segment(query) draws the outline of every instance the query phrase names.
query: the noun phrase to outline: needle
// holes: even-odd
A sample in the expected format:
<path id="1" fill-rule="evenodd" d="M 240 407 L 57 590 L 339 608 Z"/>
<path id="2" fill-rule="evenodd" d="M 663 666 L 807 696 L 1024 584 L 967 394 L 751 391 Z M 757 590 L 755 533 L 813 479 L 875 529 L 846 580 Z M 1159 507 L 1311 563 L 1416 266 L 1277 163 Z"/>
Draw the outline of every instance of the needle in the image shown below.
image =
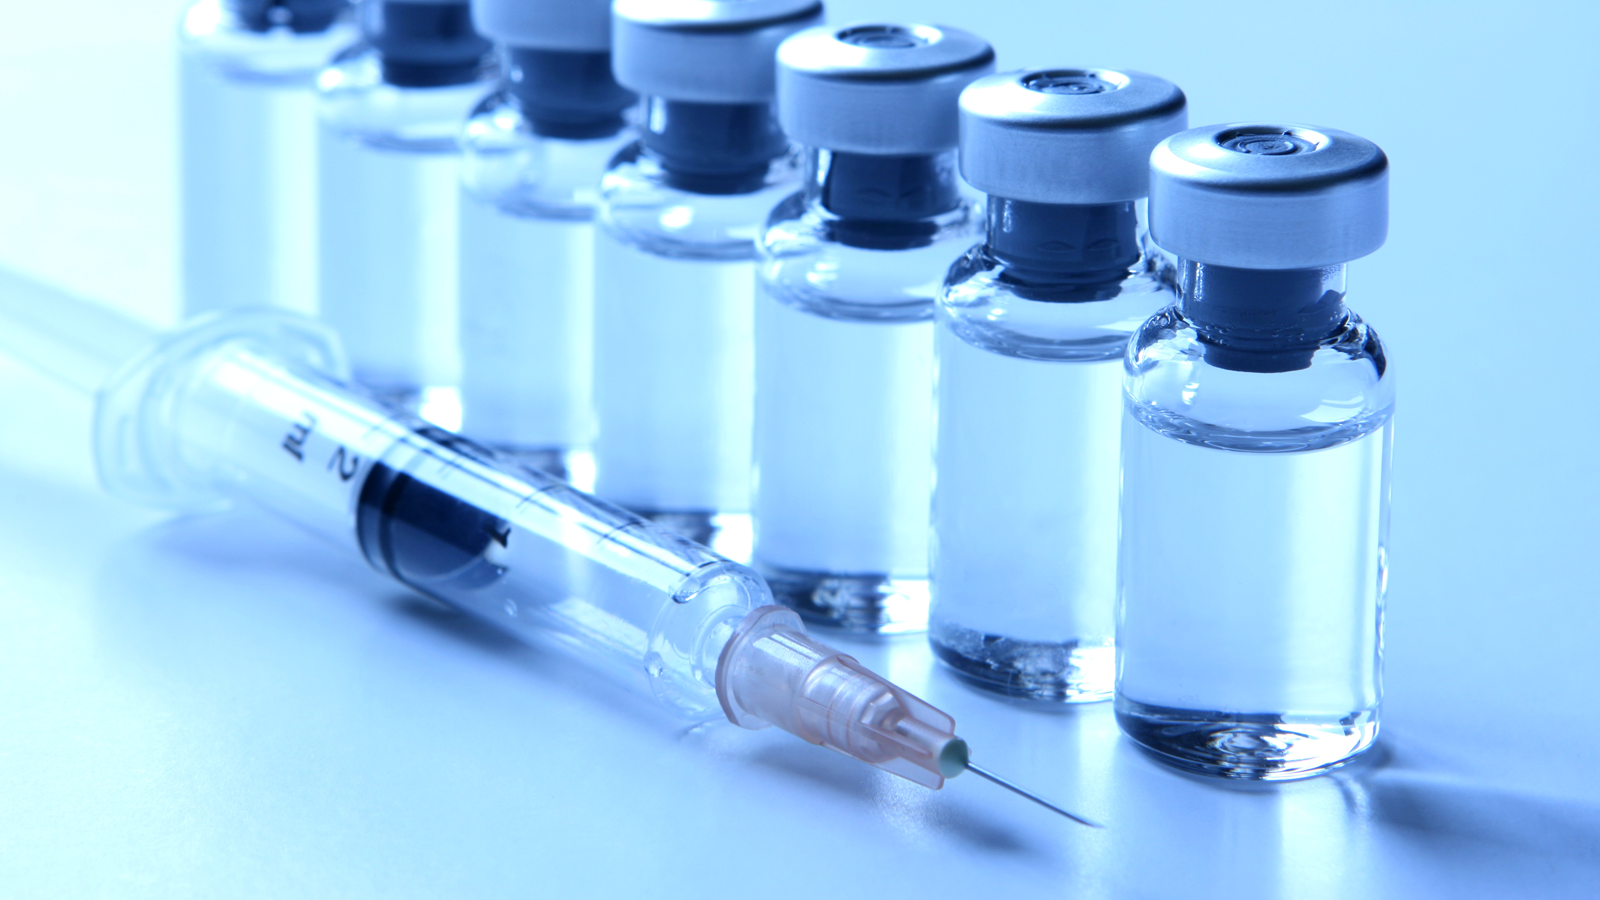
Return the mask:
<path id="1" fill-rule="evenodd" d="M 1067 811 L 1016 785 L 968 761 L 966 765 L 967 770 L 1018 795 L 1028 799 L 1060 815 L 1087 826 L 1095 828 L 1102 828 L 1103 826 Z"/>

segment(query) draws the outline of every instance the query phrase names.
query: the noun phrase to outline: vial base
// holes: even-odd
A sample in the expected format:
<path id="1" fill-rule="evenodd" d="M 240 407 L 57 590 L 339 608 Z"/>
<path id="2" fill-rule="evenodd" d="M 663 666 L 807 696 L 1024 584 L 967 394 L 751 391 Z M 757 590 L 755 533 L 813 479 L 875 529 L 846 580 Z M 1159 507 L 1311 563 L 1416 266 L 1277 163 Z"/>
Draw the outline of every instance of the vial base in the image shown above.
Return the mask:
<path id="1" fill-rule="evenodd" d="M 936 625 L 929 637 L 934 655 L 970 686 L 1013 699 L 1048 704 L 1088 703 L 1109 700 L 1113 696 L 1115 679 L 1115 647 L 1110 641 L 1027 641 L 946 625 Z"/>
<path id="2" fill-rule="evenodd" d="M 524 467 L 545 473 L 582 490 L 588 489 L 582 482 L 592 484 L 592 458 L 588 452 L 560 446 L 530 446 L 521 444 L 486 441 L 484 445 L 495 451 L 498 456 Z"/>
<path id="3" fill-rule="evenodd" d="M 881 574 L 842 574 L 789 569 L 765 564 L 757 559 L 753 566 L 766 579 L 775 599 L 795 610 L 810 624 L 834 627 L 853 632 L 882 635 L 920 633 L 927 629 L 929 600 L 928 582 L 924 579 L 904 578 Z"/>
<path id="4" fill-rule="evenodd" d="M 366 394 L 390 409 L 414 415 L 419 415 L 424 402 L 424 390 L 421 386 L 410 383 L 395 383 L 372 377 L 363 377 L 363 373 L 358 369 L 354 375 L 354 380 Z"/>
<path id="5" fill-rule="evenodd" d="M 716 513 L 704 511 L 681 511 L 636 509 L 632 512 L 673 533 L 706 547 L 731 560 L 745 564 L 749 563 L 753 542 L 752 519 L 748 513 Z"/>
<path id="6" fill-rule="evenodd" d="M 459 431 L 461 424 L 461 406 L 459 392 L 456 388 L 447 386 L 422 386 L 406 383 L 396 383 L 376 378 L 363 378 L 359 370 L 355 374 L 354 380 L 364 393 L 391 410 L 420 418 L 449 431 Z"/>
<path id="7" fill-rule="evenodd" d="M 1116 715 L 1121 730 L 1161 762 L 1179 769 L 1209 776 L 1250 781 L 1281 781 L 1309 777 L 1347 763 L 1372 745 L 1379 729 L 1378 712 L 1375 707 L 1337 716 L 1261 713 L 1255 714 L 1184 709 L 1147 705 L 1120 696 L 1116 700 Z"/>

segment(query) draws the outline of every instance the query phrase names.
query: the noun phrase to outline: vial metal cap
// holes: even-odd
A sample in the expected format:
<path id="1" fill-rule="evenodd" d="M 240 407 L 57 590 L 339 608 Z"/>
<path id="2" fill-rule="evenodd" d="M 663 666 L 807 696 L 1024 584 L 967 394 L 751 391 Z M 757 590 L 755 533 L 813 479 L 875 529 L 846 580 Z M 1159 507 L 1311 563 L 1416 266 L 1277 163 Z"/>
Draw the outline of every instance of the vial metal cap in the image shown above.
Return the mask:
<path id="1" fill-rule="evenodd" d="M 471 13 L 475 27 L 480 33 L 499 44 L 530 49 L 581 52 L 607 52 L 611 45 L 611 0 L 471 0 Z"/>
<path id="2" fill-rule="evenodd" d="M 773 102 L 775 94 L 775 53 L 780 43 L 792 33 L 820 22 L 823 9 L 821 0 L 615 0 L 613 7 L 613 69 L 619 83 L 640 94 L 687 102 L 734 104 Z"/>
<path id="3" fill-rule="evenodd" d="M 994 49 L 983 39 L 962 29 L 912 24 L 862 24 L 840 28 L 825 26 L 802 31 L 785 40 L 778 49 L 777 91 L 780 121 L 786 133 L 802 145 L 852 153 L 894 155 L 930 154 L 953 149 L 959 144 L 958 97 L 968 83 L 994 70 Z"/>
<path id="4" fill-rule="evenodd" d="M 1148 195 L 1149 155 L 1158 142 L 1187 126 L 1186 97 L 1178 87 L 1165 79 L 1138 72 L 1091 68 L 1041 68 L 997 74 L 972 83 L 960 96 L 961 165 L 963 177 L 977 189 L 1007 199 L 1056 204 L 1096 204 L 1138 200 Z"/>
<path id="5" fill-rule="evenodd" d="M 1154 240 L 1167 251 L 1196 262 L 1256 269 L 1312 268 L 1341 264 L 1376 251 L 1386 240 L 1388 214 L 1388 159 L 1373 142 L 1344 131 L 1288 124 L 1236 124 L 1192 129 L 1166 139 L 1151 155 L 1150 231 Z"/>

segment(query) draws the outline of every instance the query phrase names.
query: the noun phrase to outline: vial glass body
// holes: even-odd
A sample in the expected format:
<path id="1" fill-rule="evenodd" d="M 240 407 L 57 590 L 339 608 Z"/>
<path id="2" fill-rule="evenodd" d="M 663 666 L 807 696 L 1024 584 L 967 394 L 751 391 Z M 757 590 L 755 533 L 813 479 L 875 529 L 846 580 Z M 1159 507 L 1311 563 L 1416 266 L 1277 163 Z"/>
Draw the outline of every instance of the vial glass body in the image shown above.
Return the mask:
<path id="1" fill-rule="evenodd" d="M 597 493 L 740 561 L 750 558 L 749 512 L 754 363 L 752 353 L 756 242 L 767 213 L 796 186 L 800 170 L 793 155 L 785 151 L 736 176 L 675 173 L 657 153 L 638 140 L 618 153 L 602 180 L 595 272 L 594 383 L 597 432 L 595 455 Z M 769 107 L 762 105 L 765 127 L 776 130 Z"/>
<path id="2" fill-rule="evenodd" d="M 1282 779 L 1304 776 L 1348 760 L 1371 744 L 1378 729 L 1393 380 L 1378 336 L 1342 303 L 1344 267 L 1271 274 L 1264 280 L 1243 269 L 1242 296 L 1268 301 L 1288 276 L 1315 285 L 1301 294 L 1321 300 L 1277 306 L 1324 307 L 1316 328 L 1275 332 L 1217 316 L 1205 297 L 1208 280 L 1225 284 L 1229 270 L 1184 264 L 1183 299 L 1140 326 L 1126 355 L 1118 624 L 1117 716 L 1131 738 L 1177 766 L 1227 778 Z"/>
<path id="3" fill-rule="evenodd" d="M 347 12 L 299 26 L 246 21 L 220 0 L 200 0 L 185 10 L 180 29 L 180 119 L 183 310 L 185 317 L 225 307 L 280 307 L 311 313 L 316 307 L 316 198 L 317 194 L 315 90 L 316 75 L 336 53 L 356 40 L 356 30 Z"/>
<path id="4" fill-rule="evenodd" d="M 1149 243 L 1143 224 L 1143 202 L 1038 210 L 1038 221 L 1028 221 L 1021 204 L 991 200 L 990 237 L 953 265 L 938 306 L 937 481 L 933 506 L 933 598 L 929 640 L 936 655 L 972 685 L 1019 699 L 1052 702 L 1108 700 L 1113 690 L 1119 445 L 1121 428 L 1121 362 L 1129 335 L 1148 317 L 1173 300 L 1171 262 Z M 1008 243 L 1093 245 L 1079 236 L 1097 231 L 1118 248 L 1103 258 L 1073 256 L 1041 268 L 1009 252 Z"/>
<path id="5" fill-rule="evenodd" d="M 807 189 L 784 200 L 771 214 L 762 238 L 756 314 L 755 564 L 781 600 L 814 621 L 882 634 L 921 631 L 927 623 L 927 528 L 932 475 L 933 307 L 945 270 L 978 229 L 981 205 L 961 191 L 954 152 L 923 157 L 867 157 L 812 150 L 807 155 Z"/>
<path id="6" fill-rule="evenodd" d="M 459 287 L 460 392 L 463 431 L 493 448 L 563 478 L 593 481 L 586 455 L 592 436 L 592 305 L 594 268 L 594 216 L 601 176 L 610 160 L 629 138 L 624 128 L 609 135 L 575 138 L 539 135 L 513 95 L 498 90 L 477 106 L 462 131 Z"/>
<path id="7" fill-rule="evenodd" d="M 456 339 L 457 219 L 460 186 L 456 139 L 462 122 L 485 92 L 489 71 L 473 82 L 434 87 L 401 87 L 383 81 L 378 53 L 356 47 L 339 58 L 319 76 L 319 219 L 321 315 L 345 340 L 357 380 L 383 400 L 452 428 L 459 426 L 459 408 L 455 396 L 458 367 Z"/>

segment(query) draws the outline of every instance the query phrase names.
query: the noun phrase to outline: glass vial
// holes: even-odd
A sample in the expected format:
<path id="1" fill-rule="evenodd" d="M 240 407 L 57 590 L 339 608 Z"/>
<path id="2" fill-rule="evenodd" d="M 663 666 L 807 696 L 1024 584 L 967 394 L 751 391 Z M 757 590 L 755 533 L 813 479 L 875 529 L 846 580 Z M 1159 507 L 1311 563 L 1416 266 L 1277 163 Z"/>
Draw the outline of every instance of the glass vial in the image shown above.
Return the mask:
<path id="1" fill-rule="evenodd" d="M 957 98 L 967 83 L 994 70 L 994 51 L 981 37 L 955 29 L 915 24 L 812 28 L 787 39 L 778 50 L 778 100 L 783 130 L 807 149 L 805 187 L 775 207 L 762 234 L 756 309 L 754 561 L 778 598 L 811 621 L 875 634 L 923 631 L 927 626 L 928 512 L 932 478 L 933 306 L 943 272 L 975 235 L 981 207 L 962 187 L 957 164 Z"/>
<path id="2" fill-rule="evenodd" d="M 1064 68 L 1004 73 L 975 83 L 961 96 L 963 170 L 970 183 L 989 194 L 987 234 L 950 269 L 939 304 L 937 478 L 934 502 L 934 574 L 930 642 L 935 655 L 971 685 L 1011 697 L 1045 703 L 1109 700 L 1113 690 L 1122 354 L 1134 328 L 1173 299 L 1171 263 L 1149 243 L 1144 218 L 1149 153 L 1158 142 L 1186 126 L 1186 98 L 1180 89 L 1164 79 L 1136 72 Z"/>
<path id="3" fill-rule="evenodd" d="M 462 187 L 460 212 L 459 311 L 461 430 L 500 452 L 586 488 L 593 479 L 585 457 L 592 438 L 591 370 L 594 216 L 600 178 L 609 161 L 630 137 L 624 113 L 637 98 L 617 84 L 611 72 L 610 0 L 472 0 L 475 27 L 500 47 L 499 88 L 476 107 L 461 133 Z"/>
<path id="4" fill-rule="evenodd" d="M 1344 762 L 1371 745 L 1378 731 L 1393 378 L 1377 335 L 1345 305 L 1345 263 L 1378 249 L 1387 228 L 1387 160 L 1377 145 L 1345 132 L 1289 125 L 1248 125 L 1192 129 L 1166 140 L 1152 154 L 1151 219 L 1153 239 L 1180 258 L 1180 299 L 1139 327 L 1126 356 L 1116 713 L 1123 732 L 1165 761 L 1194 772 L 1241 779 L 1296 779 Z"/>
<path id="5" fill-rule="evenodd" d="M 458 427 L 456 334 L 458 167 L 456 136 L 492 73 L 488 42 L 473 31 L 467 1 L 367 0 L 359 8 L 364 43 L 341 56 L 319 77 L 319 220 L 321 317 L 339 332 L 350 355 L 356 381 L 392 406 L 421 414 L 446 427 Z"/>
<path id="6" fill-rule="evenodd" d="M 185 10 L 180 31 L 180 127 L 182 219 L 182 296 L 184 317 L 224 308 L 275 307 L 313 313 L 316 305 L 316 148 L 315 85 L 317 74 L 337 52 L 357 39 L 347 0 L 199 0 Z"/>
<path id="7" fill-rule="evenodd" d="M 746 0 L 742 2 L 619 0 L 614 5 L 614 70 L 619 82 L 642 96 L 641 137 L 618 153 L 602 179 L 596 248 L 594 357 L 596 493 L 740 561 L 748 560 L 754 361 L 752 352 L 756 241 L 766 214 L 799 183 L 799 166 L 774 114 L 775 51 L 784 37 L 819 21 L 823 6 L 816 0 Z"/>

